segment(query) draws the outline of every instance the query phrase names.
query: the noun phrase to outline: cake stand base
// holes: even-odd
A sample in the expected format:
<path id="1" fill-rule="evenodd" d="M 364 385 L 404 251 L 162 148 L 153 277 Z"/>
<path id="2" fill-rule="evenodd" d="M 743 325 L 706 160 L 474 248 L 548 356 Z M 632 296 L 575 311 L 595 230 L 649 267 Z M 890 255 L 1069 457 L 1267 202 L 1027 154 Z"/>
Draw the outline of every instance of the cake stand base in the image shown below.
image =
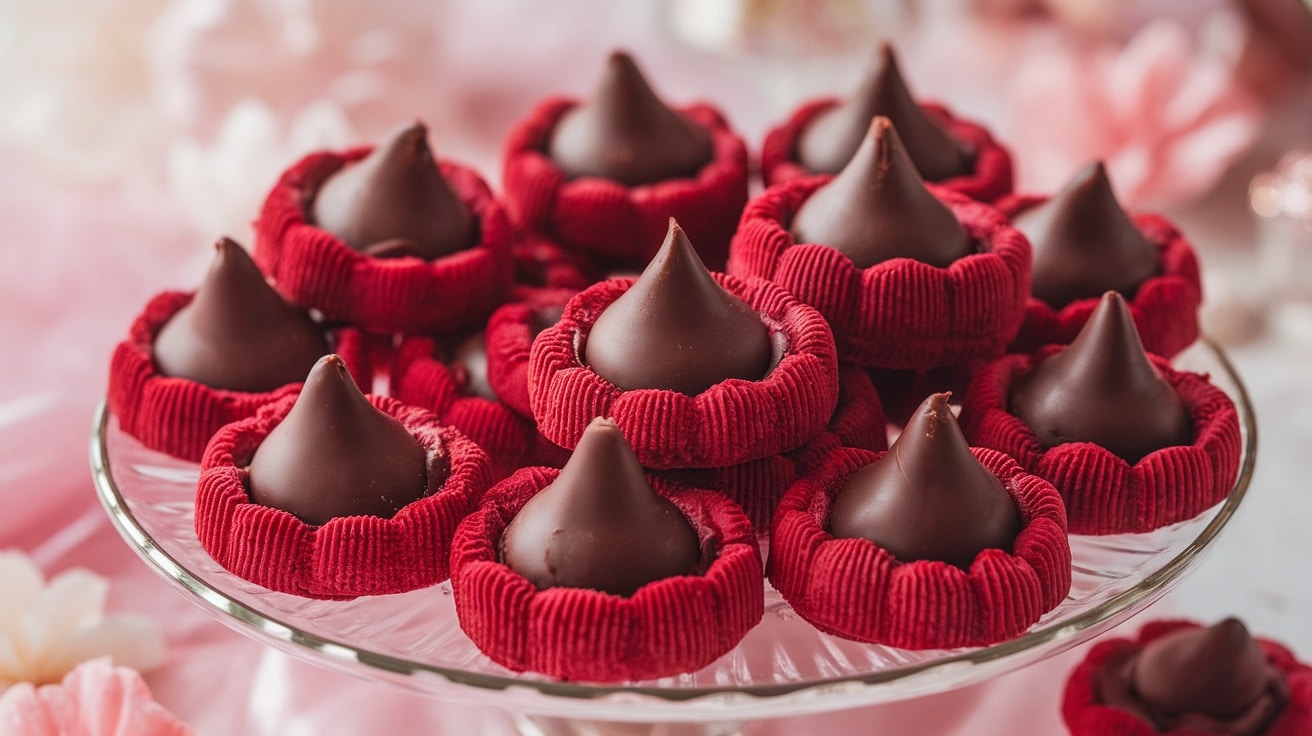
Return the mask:
<path id="1" fill-rule="evenodd" d="M 671 723 L 626 723 L 603 721 L 577 720 L 552 717 L 516 715 L 515 721 L 520 733 L 526 736 L 740 736 L 745 722 Z"/>

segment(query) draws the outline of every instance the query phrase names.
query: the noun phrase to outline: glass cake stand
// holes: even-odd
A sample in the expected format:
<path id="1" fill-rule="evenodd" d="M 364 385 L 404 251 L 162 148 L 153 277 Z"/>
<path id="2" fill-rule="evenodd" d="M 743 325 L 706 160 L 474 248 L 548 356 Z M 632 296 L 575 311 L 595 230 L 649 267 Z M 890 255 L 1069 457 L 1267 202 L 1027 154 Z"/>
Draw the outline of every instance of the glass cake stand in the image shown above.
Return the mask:
<path id="1" fill-rule="evenodd" d="M 1146 534 L 1071 537 L 1075 580 L 1069 597 L 1019 638 L 988 647 L 952 650 L 910 651 L 855 642 L 823 634 L 799 618 L 767 582 L 765 619 L 731 652 L 699 671 L 655 680 L 617 684 L 565 683 L 501 668 L 479 652 L 458 626 L 449 583 L 403 594 L 338 601 L 317 601 L 269 591 L 233 576 L 213 561 L 200 545 L 193 529 L 193 498 L 198 466 L 148 450 L 123 432 L 102 403 L 95 418 L 90 451 L 95 486 L 116 528 L 148 565 L 208 613 L 239 632 L 312 663 L 361 677 L 461 702 L 491 705 L 520 714 L 525 733 L 547 734 L 596 732 L 558 719 L 633 723 L 682 722 L 680 733 L 731 733 L 735 721 L 820 712 L 908 699 L 969 685 L 1051 657 L 1114 627 L 1168 592 L 1197 564 L 1240 505 L 1250 484 L 1255 458 L 1255 420 L 1247 392 L 1220 348 L 1204 339 L 1176 359 L 1177 366 L 1205 373 L 1237 403 L 1244 446 L 1240 471 L 1227 499 L 1195 518 Z M 605 732 L 641 733 L 643 726 L 617 727 Z"/>

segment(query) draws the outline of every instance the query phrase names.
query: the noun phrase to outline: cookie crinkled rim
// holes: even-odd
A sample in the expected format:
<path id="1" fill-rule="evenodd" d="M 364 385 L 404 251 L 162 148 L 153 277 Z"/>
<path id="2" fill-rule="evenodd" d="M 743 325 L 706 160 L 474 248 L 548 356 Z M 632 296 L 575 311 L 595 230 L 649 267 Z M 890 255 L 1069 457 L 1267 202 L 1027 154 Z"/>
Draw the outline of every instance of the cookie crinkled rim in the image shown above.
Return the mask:
<path id="1" fill-rule="evenodd" d="M 320 152 L 306 156 L 285 172 L 266 198 L 256 225 L 254 258 L 288 300 L 320 311 L 327 320 L 342 321 L 370 332 L 452 332 L 484 319 L 505 297 L 513 279 L 513 247 L 518 237 L 502 206 L 479 175 L 470 168 L 445 160 L 437 160 L 440 172 L 479 223 L 480 242 L 471 247 L 430 261 L 413 257 L 378 259 L 352 249 L 344 241 L 311 223 L 305 214 L 319 187 L 339 169 L 366 156 L 371 149 L 363 148 L 342 153 Z"/>
<path id="2" fill-rule="evenodd" d="M 698 670 L 734 648 L 763 615 L 762 564 L 754 530 L 739 507 L 722 494 L 683 487 L 653 475 L 648 477 L 650 484 L 684 513 L 700 540 L 705 571 L 652 581 L 627 598 L 589 589 L 555 587 L 542 590 L 500 561 L 500 540 L 506 527 L 532 496 L 550 484 L 560 472 L 546 468 L 524 468 L 492 489 L 480 507 L 458 528 L 451 556 L 452 590 L 461 627 L 479 649 L 496 662 L 512 670 L 538 672 L 560 680 L 602 682 L 645 680 Z"/>
<path id="3" fill-rule="evenodd" d="M 297 397 L 292 395 L 264 408 L 256 416 L 224 427 L 212 439 L 202 459 L 195 506 L 195 529 L 202 546 L 220 565 L 239 577 L 272 590 L 310 598 L 339 599 L 404 592 L 437 584 L 448 577 L 448 557 L 452 537 L 460 520 L 474 509 L 491 483 L 491 465 L 485 452 L 454 428 L 441 425 L 432 413 L 387 397 L 369 395 L 368 400 L 382 412 L 398 420 L 427 451 L 431 478 L 438 468 L 450 468 L 444 482 L 427 496 L 402 507 L 393 517 L 357 516 L 335 518 L 320 526 L 307 524 L 288 512 L 251 502 L 246 484 L 246 469 L 257 447 L 292 409 Z"/>
<path id="4" fill-rule="evenodd" d="M 971 448 L 977 459 L 1000 480 L 1016 502 L 1023 526 L 1011 550 L 989 549 L 979 553 L 967 571 L 940 561 L 903 562 L 869 539 L 836 539 L 826 529 L 834 499 L 848 477 L 884 454 L 845 448 L 832 452 L 816 472 L 797 481 L 785 495 L 774 518 L 768 572 L 771 581 L 798 614 L 820 630 L 850 639 L 909 649 L 930 649 L 988 645 L 1018 636 L 1066 598 L 1072 583 L 1071 551 L 1067 537 L 1065 511 L 1061 499 L 1049 483 L 1025 472 L 1006 454 L 983 448 Z"/>

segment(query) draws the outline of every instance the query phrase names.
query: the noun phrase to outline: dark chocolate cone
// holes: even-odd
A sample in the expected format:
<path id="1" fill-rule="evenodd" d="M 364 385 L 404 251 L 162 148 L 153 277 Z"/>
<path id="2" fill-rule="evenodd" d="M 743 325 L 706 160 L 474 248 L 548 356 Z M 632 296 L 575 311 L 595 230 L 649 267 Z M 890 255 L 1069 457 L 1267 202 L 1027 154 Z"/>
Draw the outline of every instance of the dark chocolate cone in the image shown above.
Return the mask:
<path id="1" fill-rule="evenodd" d="M 1112 289 L 1131 299 L 1143 281 L 1161 271 L 1158 249 L 1143 236 L 1117 202 L 1102 162 L 1095 162 L 1080 170 L 1064 189 L 1045 203 L 1017 216 L 1014 225 L 1027 236 L 1033 247 L 1032 294 L 1056 309 L 1079 299 L 1092 298 Z"/>
<path id="2" fill-rule="evenodd" d="M 599 375 L 622 389 L 659 388 L 695 395 L 728 378 L 760 380 L 770 368 L 772 348 L 769 332 L 759 314 L 716 282 L 677 223 L 671 217 L 670 228 L 661 249 L 631 287 L 600 314 L 586 339 L 584 361 Z"/>
<path id="3" fill-rule="evenodd" d="M 877 116 L 869 126 L 869 134 L 847 166 L 830 182 L 816 191 L 800 207 L 791 223 L 795 242 L 824 244 L 835 248 L 849 257 L 859 269 L 895 258 L 911 258 L 943 268 L 974 250 L 965 230 L 951 210 L 928 191 L 902 145 L 899 134 L 887 118 Z"/>
<path id="4" fill-rule="evenodd" d="M 214 388 L 250 392 L 264 392 L 303 380 L 316 360 L 331 351 L 322 327 L 314 322 L 305 310 L 288 303 L 270 286 L 245 250 L 233 240 L 224 237 L 215 244 L 216 256 L 206 277 L 191 302 L 165 324 L 154 341 L 153 356 L 157 368 L 163 375 L 188 379 Z"/>
<path id="5" fill-rule="evenodd" d="M 1135 692 L 1157 714 L 1168 716 L 1190 713 L 1200 713 L 1223 719 L 1239 715 L 1257 700 L 1279 676 L 1242 623 L 1233 617 L 1206 628 L 1177 631 L 1150 642 L 1135 659 L 1132 678 Z"/>
<path id="6" fill-rule="evenodd" d="M 1191 417 L 1174 389 L 1149 362 L 1124 299 L 1117 292 L 1108 292 L 1072 344 L 1017 379 L 1010 397 L 1011 412 L 1031 426 L 1041 443 L 1049 447 L 1068 442 L 1094 442 L 1133 464 L 1149 453 L 1168 446 L 1192 443 Z"/>
<path id="7" fill-rule="evenodd" d="M 477 240 L 477 226 L 470 212 L 439 171 L 427 142 L 427 128 L 421 123 L 414 123 L 398 131 L 382 142 L 365 158 L 341 170 L 324 182 L 313 200 L 313 219 L 317 225 L 331 232 L 354 249 L 379 258 L 409 256 L 430 260 L 473 246 Z"/>
<path id="8" fill-rule="evenodd" d="M 320 525 L 336 517 L 368 515 L 389 518 L 406 505 L 429 494 L 429 487 L 437 488 L 446 478 L 428 478 L 427 451 L 398 421 L 377 410 L 360 391 L 340 357 L 331 354 L 320 359 L 305 380 L 305 386 L 291 410 L 257 448 L 250 462 L 248 488 L 252 502 L 288 511 L 308 524 Z"/>
<path id="9" fill-rule="evenodd" d="M 900 561 L 938 560 L 967 569 L 980 551 L 997 548 L 1010 552 L 1021 526 L 1016 504 L 999 480 L 973 456 L 948 404 L 948 393 L 930 395 L 921 405 L 887 453 L 882 458 L 851 475 L 836 497 L 829 519 L 830 533 L 839 538 L 865 538 L 881 546 Z"/>
<path id="10" fill-rule="evenodd" d="M 549 155 L 570 179 L 588 176 L 608 178 L 629 186 L 637 186 L 671 179 L 694 176 L 712 159 L 713 152 L 709 134 L 668 107 L 652 90 L 630 56 L 616 51 L 610 56 L 599 87 L 591 100 L 578 106 L 561 118 L 549 143 Z"/>
<path id="11" fill-rule="evenodd" d="M 872 119 L 879 115 L 889 118 L 900 133 L 911 160 L 925 180 L 938 181 L 969 173 L 974 163 L 965 148 L 920 107 L 912 97 L 902 78 L 891 45 L 883 44 L 876 62 L 860 86 L 846 101 L 820 115 L 803 131 L 797 146 L 798 160 L 810 170 L 820 173 L 837 173 L 845 167 L 862 144 Z"/>
<path id="12" fill-rule="evenodd" d="M 542 589 L 556 586 L 593 589 L 629 597 L 640 587 L 655 580 L 692 573 L 701 556 L 698 536 L 679 509 L 651 488 L 635 455 L 614 420 L 598 418 L 590 424 L 556 480 L 527 502 L 507 528 L 502 539 L 502 561 Z"/>

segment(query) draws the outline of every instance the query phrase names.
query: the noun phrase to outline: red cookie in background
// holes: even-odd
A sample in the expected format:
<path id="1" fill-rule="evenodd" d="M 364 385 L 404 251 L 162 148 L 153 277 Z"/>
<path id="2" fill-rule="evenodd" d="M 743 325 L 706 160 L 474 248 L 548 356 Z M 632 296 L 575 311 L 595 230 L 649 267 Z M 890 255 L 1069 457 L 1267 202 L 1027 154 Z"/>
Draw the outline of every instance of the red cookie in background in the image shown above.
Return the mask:
<path id="1" fill-rule="evenodd" d="M 417 332 L 450 333 L 481 323 L 509 292 L 514 273 L 513 248 L 519 237 L 496 198 L 477 172 L 452 161 L 435 159 L 426 144 L 424 126 L 417 124 L 400 130 L 377 147 L 309 154 L 285 172 L 266 198 L 256 225 L 255 259 L 290 301 L 319 311 L 328 320 L 343 321 L 371 333 Z M 315 222 L 336 222 L 337 214 L 330 218 L 317 199 L 339 176 L 344 177 L 368 163 L 373 168 L 392 166 L 400 172 L 350 177 L 351 192 L 334 195 L 333 202 L 354 203 L 357 198 L 377 208 L 377 212 L 360 205 L 341 215 L 363 239 L 356 247 Z M 377 196 L 370 187 L 409 192 L 403 184 L 414 179 L 427 184 L 420 188 L 434 193 L 449 189 L 459 206 L 432 206 L 428 200 Z M 379 219 L 395 226 L 423 223 L 434 232 L 403 234 L 375 223 Z M 451 228 L 429 221 L 446 215 L 469 225 Z M 452 250 L 465 232 L 474 242 Z M 385 232 L 384 241 L 364 242 Z"/>
<path id="2" fill-rule="evenodd" d="M 730 251 L 729 273 L 763 278 L 776 283 L 822 313 L 833 329 L 840 359 L 863 366 L 922 372 L 975 359 L 1000 356 L 1019 328 L 1030 289 L 1030 251 L 1028 241 L 994 208 L 922 181 L 890 122 L 881 116 L 872 123 L 862 146 L 838 177 L 816 176 L 773 187 L 749 203 Z M 806 242 L 816 236 L 833 242 Z"/>
<path id="3" fill-rule="evenodd" d="M 599 88 L 592 99 L 582 102 L 565 98 L 548 98 L 510 132 L 505 148 L 503 181 L 508 209 L 519 224 L 565 249 L 585 256 L 603 272 L 617 268 L 640 268 L 656 253 L 670 217 L 676 218 L 687 231 L 703 260 L 716 271 L 723 267 L 730 241 L 748 195 L 748 163 L 746 146 L 714 107 L 704 104 L 672 109 L 656 97 L 629 56 L 618 51 L 610 57 Z M 701 166 L 695 166 L 699 153 L 708 155 Z"/>
<path id="4" fill-rule="evenodd" d="M 319 357 L 334 351 L 342 355 L 357 381 L 372 381 L 372 363 L 368 341 L 360 332 L 345 328 L 332 331 L 314 321 L 306 311 L 284 301 L 268 283 L 242 247 L 226 237 L 217 242 L 211 268 L 196 292 L 166 292 L 153 297 L 131 326 L 128 338 L 117 345 L 110 362 L 107 403 L 124 430 L 150 448 L 187 460 L 199 461 L 210 438 L 223 425 L 253 416 L 261 408 L 296 392 Z"/>
<path id="5" fill-rule="evenodd" d="M 1001 200 L 997 205 L 1030 240 L 1033 251 L 1032 295 L 1027 299 L 1024 321 L 1008 352 L 1030 353 L 1047 344 L 1069 344 L 1096 308 L 1103 293 L 1112 289 L 1124 295 L 1146 350 L 1169 359 L 1193 343 L 1199 335 L 1198 312 L 1203 297 L 1197 256 L 1186 238 L 1163 217 L 1147 214 L 1128 216 L 1118 204 L 1102 163 L 1096 161 L 1078 172 L 1062 191 L 1049 198 L 1018 194 Z"/>
<path id="6" fill-rule="evenodd" d="M 1210 627 L 1184 621 L 1157 621 L 1146 624 L 1135 639 L 1109 639 L 1098 642 L 1068 679 L 1061 711 L 1072 736 L 1192 736 L 1218 732 L 1238 736 L 1299 736 L 1312 732 L 1312 667 L 1298 661 L 1292 652 L 1274 641 L 1252 638 L 1239 620 L 1227 619 Z"/>
<path id="7" fill-rule="evenodd" d="M 886 43 L 858 89 L 848 99 L 823 98 L 803 104 L 783 124 L 770 130 L 765 137 L 761 157 L 762 174 L 767 187 L 818 174 L 837 174 L 855 152 L 866 129 L 875 116 L 887 116 L 902 133 L 915 164 L 925 179 L 984 203 L 995 201 L 1013 190 L 1011 155 L 981 125 L 955 116 L 941 105 L 916 102 L 903 82 L 892 47 Z"/>

